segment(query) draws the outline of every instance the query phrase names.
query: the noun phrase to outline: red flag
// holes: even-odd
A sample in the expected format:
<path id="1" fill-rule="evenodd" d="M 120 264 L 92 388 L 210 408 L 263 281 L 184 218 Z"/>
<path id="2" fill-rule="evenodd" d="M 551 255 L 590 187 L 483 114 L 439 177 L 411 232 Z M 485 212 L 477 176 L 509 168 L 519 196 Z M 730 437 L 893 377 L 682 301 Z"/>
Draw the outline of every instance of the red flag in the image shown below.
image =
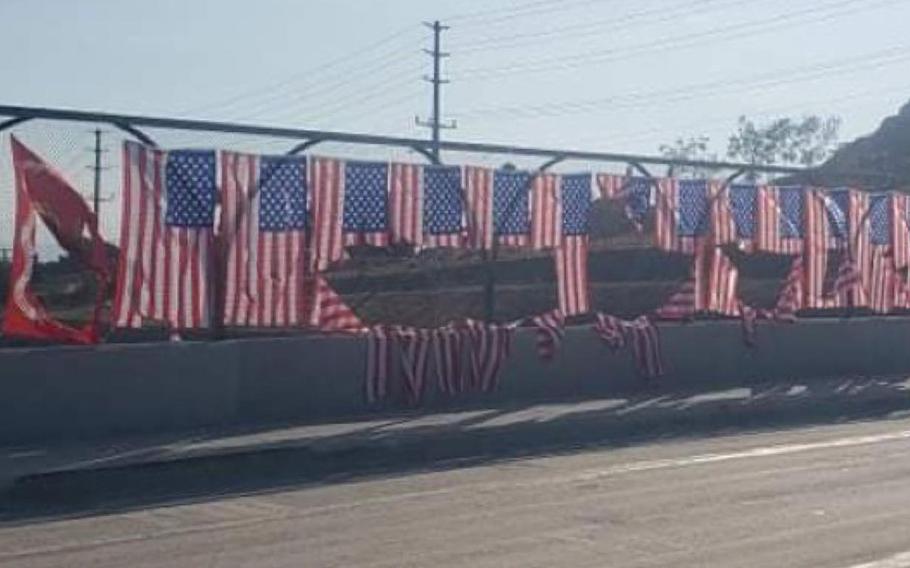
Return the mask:
<path id="1" fill-rule="evenodd" d="M 97 326 L 99 313 L 109 275 L 104 244 L 97 227 L 97 220 L 82 198 L 62 176 L 16 138 L 11 137 L 16 186 L 16 221 L 9 295 L 3 322 L 3 331 L 6 335 L 84 344 L 98 342 Z M 86 264 L 96 275 L 100 284 L 92 319 L 83 329 L 68 327 L 52 318 L 40 300 L 32 292 L 29 285 L 34 263 L 36 220 L 39 216 L 63 248 Z"/>

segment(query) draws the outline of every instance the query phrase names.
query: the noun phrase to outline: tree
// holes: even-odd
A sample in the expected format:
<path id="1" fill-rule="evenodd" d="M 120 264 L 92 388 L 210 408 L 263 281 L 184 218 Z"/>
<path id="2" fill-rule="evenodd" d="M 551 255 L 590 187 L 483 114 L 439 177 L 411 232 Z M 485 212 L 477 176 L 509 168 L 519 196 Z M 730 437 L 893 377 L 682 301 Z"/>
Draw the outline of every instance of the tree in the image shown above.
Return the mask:
<path id="1" fill-rule="evenodd" d="M 744 116 L 739 117 L 736 133 L 729 138 L 727 152 L 729 158 L 755 165 L 764 165 L 777 164 L 813 167 L 828 157 L 835 148 L 841 121 L 838 117 L 821 117 L 812 115 L 800 119 L 778 118 L 763 126 L 758 125 Z"/>
<path id="2" fill-rule="evenodd" d="M 673 143 L 668 145 L 664 144 L 659 147 L 660 154 L 669 159 L 680 160 L 717 161 L 716 154 L 708 152 L 708 146 L 710 139 L 708 136 L 702 135 L 697 137 L 690 137 L 687 139 L 679 138 Z M 690 166 L 678 166 L 674 168 L 675 175 L 688 175 L 694 177 L 710 177 L 712 170 Z"/>

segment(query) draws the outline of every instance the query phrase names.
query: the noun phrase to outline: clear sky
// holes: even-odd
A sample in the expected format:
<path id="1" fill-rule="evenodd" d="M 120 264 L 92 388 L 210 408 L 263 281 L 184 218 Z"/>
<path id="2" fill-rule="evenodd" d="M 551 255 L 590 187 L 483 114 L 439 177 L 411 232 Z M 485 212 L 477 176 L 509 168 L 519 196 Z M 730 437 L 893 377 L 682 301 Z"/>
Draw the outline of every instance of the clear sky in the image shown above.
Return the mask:
<path id="1" fill-rule="evenodd" d="M 0 0 L 0 99 L 2 103 L 202 118 L 426 137 L 413 118 L 430 112 L 430 89 L 420 78 L 431 70 L 429 33 L 420 22 L 437 18 L 452 27 L 443 36 L 443 48 L 452 54 L 445 62 L 444 117 L 458 120 L 458 130 L 444 132 L 449 139 L 655 154 L 660 144 L 705 133 L 720 154 L 739 114 L 761 119 L 810 113 L 841 115 L 843 141 L 868 132 L 910 98 L 910 0 L 448 0 L 255 0 Z M 80 190 L 90 190 L 91 126 L 42 123 L 16 130 L 63 170 Z M 246 146 L 264 151 L 285 151 L 287 142 L 158 133 L 167 145 Z M 0 146 L 0 247 L 9 245 L 13 206 L 7 133 Z M 104 174 L 106 192 L 113 195 L 103 219 L 107 238 L 116 241 L 119 177 L 114 168 Z M 119 133 L 108 132 L 106 163 L 115 167 Z M 322 152 L 372 156 L 377 152 L 348 147 L 325 148 Z M 451 155 L 446 160 L 488 160 L 492 157 Z"/>

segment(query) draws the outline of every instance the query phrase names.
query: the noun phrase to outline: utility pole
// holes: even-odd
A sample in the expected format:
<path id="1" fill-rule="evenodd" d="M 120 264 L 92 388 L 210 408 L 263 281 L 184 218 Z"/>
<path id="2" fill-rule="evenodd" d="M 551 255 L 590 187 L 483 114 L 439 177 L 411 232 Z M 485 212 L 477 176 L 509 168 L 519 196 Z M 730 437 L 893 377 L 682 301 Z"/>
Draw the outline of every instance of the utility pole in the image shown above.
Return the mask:
<path id="1" fill-rule="evenodd" d="M 100 213 L 101 203 L 109 201 L 109 198 L 101 196 L 101 175 L 103 170 L 108 168 L 102 166 L 102 154 L 107 151 L 102 147 L 102 130 L 97 128 L 93 131 L 95 143 L 92 151 L 94 155 L 94 165 L 87 167 L 93 171 L 93 197 L 92 195 L 93 210 L 100 228 Z"/>
<path id="2" fill-rule="evenodd" d="M 437 20 L 432 23 L 424 22 L 424 25 L 433 30 L 434 37 L 433 50 L 423 50 L 433 58 L 433 77 L 424 76 L 424 80 L 431 83 L 433 87 L 432 115 L 428 120 L 422 121 L 418 116 L 415 120 L 417 124 L 431 129 L 431 151 L 436 162 L 439 162 L 439 152 L 440 130 L 456 128 L 455 121 L 443 123 L 441 119 L 441 85 L 450 82 L 441 78 L 441 59 L 450 55 L 441 51 L 441 32 L 449 28 Z"/>

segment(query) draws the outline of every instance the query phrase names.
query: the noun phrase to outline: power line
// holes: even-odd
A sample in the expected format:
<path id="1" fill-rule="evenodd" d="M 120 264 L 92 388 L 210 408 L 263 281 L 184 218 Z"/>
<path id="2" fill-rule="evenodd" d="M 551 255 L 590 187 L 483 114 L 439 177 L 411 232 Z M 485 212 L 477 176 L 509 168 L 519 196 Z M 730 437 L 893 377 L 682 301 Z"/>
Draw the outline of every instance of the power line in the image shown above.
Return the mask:
<path id="1" fill-rule="evenodd" d="M 571 40 L 594 35 L 602 35 L 607 31 L 614 29 L 629 30 L 629 23 L 644 19 L 647 26 L 668 21 L 677 20 L 682 16 L 691 16 L 696 14 L 730 8 L 745 4 L 754 4 L 753 0 L 735 0 L 716 5 L 721 0 L 700 0 L 696 2 L 685 1 L 670 7 L 662 6 L 604 19 L 589 21 L 558 27 L 551 27 L 544 31 L 532 32 L 501 36 L 483 37 L 469 42 L 463 47 L 456 42 L 459 53 L 468 53 L 493 49 L 509 49 L 537 44 L 540 40 L 571 33 Z"/>
<path id="2" fill-rule="evenodd" d="M 282 80 L 239 93 L 231 97 L 200 106 L 188 109 L 179 113 L 181 115 L 190 115 L 219 108 L 236 106 L 239 102 L 264 94 L 274 96 L 276 91 L 302 79 L 311 80 L 313 76 L 328 70 L 334 70 L 341 64 L 354 59 L 365 53 L 375 53 L 376 49 L 393 42 L 402 39 L 408 34 L 412 35 L 418 29 L 408 25 L 378 40 L 319 65 L 292 75 Z"/>
<path id="3" fill-rule="evenodd" d="M 709 95 L 743 85 L 774 86 L 811 80 L 830 75 L 839 75 L 849 72 L 869 70 L 906 60 L 910 55 L 910 46 L 896 46 L 860 56 L 833 60 L 817 64 L 767 72 L 741 79 L 729 80 L 723 79 L 660 90 L 628 93 L 603 98 L 568 101 L 530 106 L 509 106 L 493 107 L 460 113 L 462 117 L 488 117 L 493 120 L 500 118 L 526 118 L 544 116 L 552 116 L 601 110 L 607 111 L 619 108 L 628 108 L 690 99 L 694 95 Z"/>
<path id="4" fill-rule="evenodd" d="M 565 11 L 576 7 L 599 3 L 605 3 L 612 0 L 535 0 L 535 1 L 487 10 L 483 10 L 447 16 L 445 20 L 458 22 L 473 21 L 480 21 L 481 25 L 498 24 L 504 22 L 511 22 L 518 18 L 537 15 L 559 11 Z"/>
<path id="5" fill-rule="evenodd" d="M 859 0 L 838 0 L 829 3 L 820 8 L 801 9 L 766 18 L 752 20 L 732 25 L 719 26 L 693 34 L 678 35 L 619 48 L 593 51 L 538 61 L 531 63 L 467 69 L 457 74 L 459 78 L 488 78 L 532 72 L 537 73 L 550 70 L 570 70 L 586 64 L 601 63 L 644 53 L 689 47 L 712 42 L 717 35 L 721 41 L 746 37 L 793 26 L 819 22 L 865 10 L 882 7 L 902 2 L 902 0 L 879 0 L 871 5 L 859 6 L 818 16 L 819 10 L 838 8 L 854 4 Z M 801 20 L 799 16 L 817 16 Z M 785 25 L 770 25 L 781 23 Z"/>

